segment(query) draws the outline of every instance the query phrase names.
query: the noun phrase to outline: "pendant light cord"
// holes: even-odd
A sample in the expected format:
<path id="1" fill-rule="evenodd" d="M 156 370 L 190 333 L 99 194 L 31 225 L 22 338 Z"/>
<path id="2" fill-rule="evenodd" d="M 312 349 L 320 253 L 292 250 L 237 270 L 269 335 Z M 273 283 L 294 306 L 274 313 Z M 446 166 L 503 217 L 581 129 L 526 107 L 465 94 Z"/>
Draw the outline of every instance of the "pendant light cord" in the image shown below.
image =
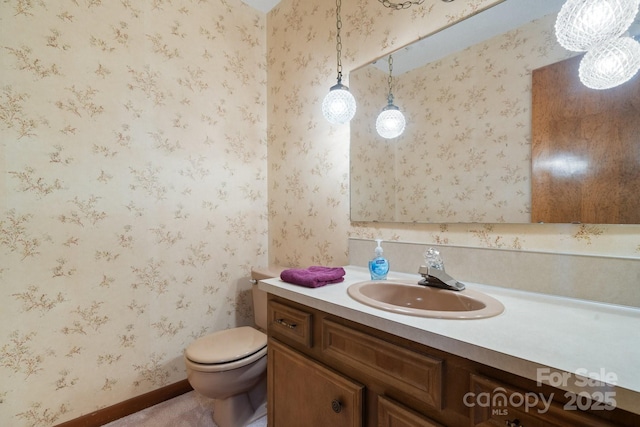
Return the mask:
<path id="1" fill-rule="evenodd" d="M 336 27 L 337 31 L 336 40 L 337 62 L 337 77 L 338 83 L 341 83 L 342 77 L 342 73 L 341 52 L 342 48 L 341 37 L 340 33 L 342 26 L 342 22 L 340 14 L 341 8 L 341 0 L 336 0 Z"/>
<path id="2" fill-rule="evenodd" d="M 392 72 L 393 70 L 393 60 L 392 55 L 389 55 L 388 60 L 389 69 L 388 84 L 389 91 L 388 94 L 388 102 L 389 104 L 393 104 L 392 84 L 393 82 Z"/>

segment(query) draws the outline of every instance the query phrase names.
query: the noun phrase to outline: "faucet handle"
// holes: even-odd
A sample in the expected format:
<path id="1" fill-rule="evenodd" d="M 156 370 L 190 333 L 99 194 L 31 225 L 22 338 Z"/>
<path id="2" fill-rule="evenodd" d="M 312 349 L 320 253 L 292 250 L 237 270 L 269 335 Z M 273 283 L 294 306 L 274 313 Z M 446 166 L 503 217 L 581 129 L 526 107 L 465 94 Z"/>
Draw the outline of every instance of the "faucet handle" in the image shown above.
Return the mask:
<path id="1" fill-rule="evenodd" d="M 433 248 L 428 248 L 424 253 L 424 258 L 426 263 L 428 267 L 444 271 L 444 263 L 440 255 L 439 251 Z"/>

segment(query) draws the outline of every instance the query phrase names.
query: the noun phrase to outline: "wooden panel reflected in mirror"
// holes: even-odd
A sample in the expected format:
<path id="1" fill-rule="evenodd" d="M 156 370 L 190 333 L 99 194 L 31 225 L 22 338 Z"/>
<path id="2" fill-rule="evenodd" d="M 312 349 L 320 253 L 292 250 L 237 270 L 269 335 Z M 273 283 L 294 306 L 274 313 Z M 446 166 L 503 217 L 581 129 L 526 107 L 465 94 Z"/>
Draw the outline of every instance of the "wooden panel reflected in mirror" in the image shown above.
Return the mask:
<path id="1" fill-rule="evenodd" d="M 606 90 L 595 90 L 587 88 L 579 81 L 578 70 L 581 55 L 534 71 L 532 86 L 532 222 L 562 223 L 573 222 L 604 224 L 640 224 L 640 76 L 636 75 L 632 80 L 618 87 Z"/>

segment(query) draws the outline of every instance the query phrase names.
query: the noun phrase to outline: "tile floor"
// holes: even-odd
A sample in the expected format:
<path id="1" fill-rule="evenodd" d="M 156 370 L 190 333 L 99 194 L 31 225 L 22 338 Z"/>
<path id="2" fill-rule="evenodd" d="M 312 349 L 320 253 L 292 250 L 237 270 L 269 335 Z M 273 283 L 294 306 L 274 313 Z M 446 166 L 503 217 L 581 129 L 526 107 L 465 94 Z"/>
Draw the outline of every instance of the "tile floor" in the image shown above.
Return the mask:
<path id="1" fill-rule="evenodd" d="M 212 412 L 212 401 L 205 397 L 199 395 L 195 392 L 191 391 L 175 398 L 120 419 L 107 424 L 103 427 L 218 427 L 213 421 L 211 416 Z M 247 427 L 267 427 L 267 419 L 264 417 L 248 425 Z"/>

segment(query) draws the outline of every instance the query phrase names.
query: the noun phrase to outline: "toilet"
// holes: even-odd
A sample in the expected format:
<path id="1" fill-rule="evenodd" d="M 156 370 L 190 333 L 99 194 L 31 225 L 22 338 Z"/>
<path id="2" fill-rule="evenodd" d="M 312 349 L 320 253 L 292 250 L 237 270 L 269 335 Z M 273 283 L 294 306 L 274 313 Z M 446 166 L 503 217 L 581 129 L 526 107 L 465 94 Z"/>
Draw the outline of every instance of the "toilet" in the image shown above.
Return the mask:
<path id="1" fill-rule="evenodd" d="M 188 381 L 196 392 L 213 399 L 213 420 L 220 427 L 242 427 L 266 415 L 267 378 L 266 374 L 267 360 L 267 292 L 258 290 L 257 281 L 280 276 L 281 269 L 256 269 L 251 271 L 255 327 L 245 326 L 219 331 L 199 338 L 185 349 L 184 356 Z"/>

